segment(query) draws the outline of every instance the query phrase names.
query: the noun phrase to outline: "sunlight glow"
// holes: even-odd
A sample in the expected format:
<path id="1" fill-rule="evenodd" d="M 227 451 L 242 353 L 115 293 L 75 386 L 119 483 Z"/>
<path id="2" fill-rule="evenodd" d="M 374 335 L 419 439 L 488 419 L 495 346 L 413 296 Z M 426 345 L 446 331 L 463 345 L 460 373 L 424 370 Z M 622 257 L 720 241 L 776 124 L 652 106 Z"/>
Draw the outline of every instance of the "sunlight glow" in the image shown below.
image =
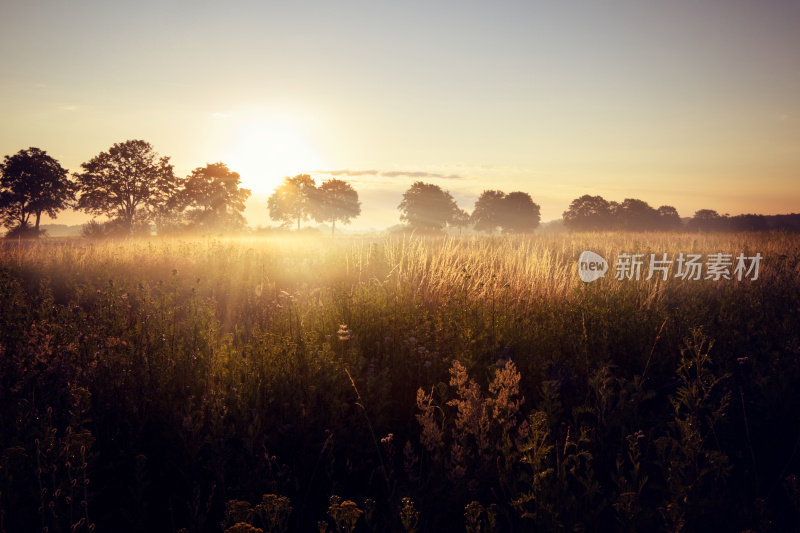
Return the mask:
<path id="1" fill-rule="evenodd" d="M 303 132 L 292 120 L 282 117 L 267 117 L 248 121 L 243 124 L 224 158 L 229 167 L 241 175 L 242 186 L 250 189 L 255 193 L 271 193 L 280 183 L 284 177 L 307 173 L 312 169 L 321 166 L 320 158 Z"/>

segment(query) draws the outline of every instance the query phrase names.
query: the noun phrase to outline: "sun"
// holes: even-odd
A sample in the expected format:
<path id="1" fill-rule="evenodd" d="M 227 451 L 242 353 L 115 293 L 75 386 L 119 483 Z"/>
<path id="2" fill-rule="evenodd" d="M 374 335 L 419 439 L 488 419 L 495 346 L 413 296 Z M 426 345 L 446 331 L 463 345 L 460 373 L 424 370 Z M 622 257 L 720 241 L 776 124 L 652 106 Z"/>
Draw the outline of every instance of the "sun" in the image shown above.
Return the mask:
<path id="1" fill-rule="evenodd" d="M 280 183 L 284 177 L 310 172 L 321 166 L 321 161 L 308 138 L 299 126 L 287 117 L 267 117 L 253 120 L 242 125 L 232 139 L 230 148 L 224 158 L 230 169 L 240 174 L 242 186 L 251 190 L 255 193 L 267 194 L 272 192 Z"/>

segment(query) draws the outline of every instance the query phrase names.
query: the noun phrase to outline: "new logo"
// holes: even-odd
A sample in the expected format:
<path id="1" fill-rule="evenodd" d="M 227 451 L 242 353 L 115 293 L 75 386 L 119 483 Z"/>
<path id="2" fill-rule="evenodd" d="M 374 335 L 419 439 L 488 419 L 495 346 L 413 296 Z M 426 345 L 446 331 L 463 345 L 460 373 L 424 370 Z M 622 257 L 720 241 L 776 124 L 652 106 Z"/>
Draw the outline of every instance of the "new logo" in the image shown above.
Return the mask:
<path id="1" fill-rule="evenodd" d="M 605 274 L 608 270 L 609 267 L 607 262 L 603 257 L 596 253 L 587 250 L 582 252 L 578 260 L 579 276 L 582 281 L 588 283 L 605 276 Z"/>

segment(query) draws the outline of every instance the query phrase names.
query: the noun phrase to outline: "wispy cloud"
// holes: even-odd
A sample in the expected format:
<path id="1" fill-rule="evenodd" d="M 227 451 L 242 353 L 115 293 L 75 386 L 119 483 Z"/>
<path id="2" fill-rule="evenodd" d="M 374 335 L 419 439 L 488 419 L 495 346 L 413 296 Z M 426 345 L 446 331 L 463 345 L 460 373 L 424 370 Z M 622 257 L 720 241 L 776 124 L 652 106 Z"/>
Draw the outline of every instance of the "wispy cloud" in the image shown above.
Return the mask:
<path id="1" fill-rule="evenodd" d="M 58 108 L 62 111 L 68 111 L 66 112 L 76 111 L 79 109 L 77 105 L 63 105 Z"/>
<path id="2" fill-rule="evenodd" d="M 394 171 L 393 171 L 381 172 L 381 175 L 387 177 L 400 177 L 423 178 L 457 179 L 462 179 L 462 176 L 455 174 L 447 174 L 423 172 Z"/>
<path id="3" fill-rule="evenodd" d="M 212 119 L 213 118 L 230 118 L 231 116 L 232 115 L 228 113 L 216 112 L 215 112 L 211 114 Z"/>
<path id="4" fill-rule="evenodd" d="M 331 175 L 332 176 L 348 176 L 352 177 L 370 175 L 393 178 L 400 177 L 438 179 L 449 179 L 454 180 L 463 179 L 463 176 L 456 174 L 447 174 L 418 171 L 394 171 L 364 170 L 338 169 L 340 170 L 320 170 L 314 171 L 314 173 Z"/>
<path id="5" fill-rule="evenodd" d="M 316 173 L 325 174 L 333 176 L 347 176 L 354 177 L 352 176 L 373 175 L 378 175 L 381 173 L 377 170 L 358 170 L 343 169 L 339 170 L 317 170 L 312 172 Z"/>

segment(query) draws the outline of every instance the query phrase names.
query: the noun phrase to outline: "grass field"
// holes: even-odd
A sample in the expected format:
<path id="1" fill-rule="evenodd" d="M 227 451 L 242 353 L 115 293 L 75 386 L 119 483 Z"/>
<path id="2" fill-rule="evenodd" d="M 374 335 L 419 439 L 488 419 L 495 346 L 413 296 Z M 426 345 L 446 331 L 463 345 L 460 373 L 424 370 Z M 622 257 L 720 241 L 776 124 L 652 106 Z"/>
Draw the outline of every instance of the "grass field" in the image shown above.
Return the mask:
<path id="1" fill-rule="evenodd" d="M 793 234 L 614 234 L 463 238 L 308 238 L 160 240 L 92 243 L 85 241 L 3 242 L 0 250 L 0 531 L 421 531 L 793 531 L 800 525 L 800 237 Z M 612 262 L 620 253 L 725 253 L 763 256 L 758 279 L 700 280 L 615 280 L 613 269 L 592 284 L 579 280 L 577 258 L 583 250 L 593 250 Z"/>

